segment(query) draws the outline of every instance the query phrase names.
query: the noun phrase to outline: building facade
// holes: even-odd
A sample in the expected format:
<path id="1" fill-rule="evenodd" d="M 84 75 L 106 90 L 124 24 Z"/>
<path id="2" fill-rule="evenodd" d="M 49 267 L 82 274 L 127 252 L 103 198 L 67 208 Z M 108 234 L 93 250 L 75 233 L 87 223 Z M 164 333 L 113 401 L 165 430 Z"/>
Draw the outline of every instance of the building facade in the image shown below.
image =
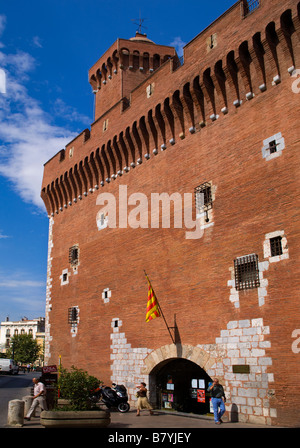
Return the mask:
<path id="1" fill-rule="evenodd" d="M 10 321 L 8 317 L 7 317 L 6 321 L 1 322 L 0 331 L 0 341 L 1 353 L 6 353 L 6 350 L 10 347 L 11 343 L 11 338 L 18 335 L 25 334 L 31 334 L 33 338 L 37 340 L 42 350 L 44 346 L 45 330 L 45 318 L 41 317 L 31 320 L 25 317 L 18 321 Z M 43 361 L 42 353 L 37 361 L 37 365 L 41 365 Z"/>
<path id="2" fill-rule="evenodd" d="M 183 64 L 173 48 L 158 45 L 139 33 L 132 39 L 118 39 L 90 70 L 89 77 L 95 99 L 95 122 L 45 164 L 41 195 L 49 216 L 49 238 L 46 313 L 45 360 L 47 364 L 57 364 L 60 355 L 65 368 L 73 365 L 85 369 L 108 384 L 112 381 L 126 385 L 133 403 L 137 383 L 145 380 L 150 390 L 150 399 L 156 406 L 200 413 L 209 412 L 209 399 L 204 391 L 215 375 L 225 387 L 227 414 L 233 419 L 270 425 L 299 425 L 300 395 L 293 385 L 300 381 L 300 330 L 297 279 L 299 275 L 299 180 L 300 42 L 300 3 L 294 0 L 239 1 L 185 46 Z M 149 277 L 164 315 L 145 323 L 148 285 L 145 271 Z"/>

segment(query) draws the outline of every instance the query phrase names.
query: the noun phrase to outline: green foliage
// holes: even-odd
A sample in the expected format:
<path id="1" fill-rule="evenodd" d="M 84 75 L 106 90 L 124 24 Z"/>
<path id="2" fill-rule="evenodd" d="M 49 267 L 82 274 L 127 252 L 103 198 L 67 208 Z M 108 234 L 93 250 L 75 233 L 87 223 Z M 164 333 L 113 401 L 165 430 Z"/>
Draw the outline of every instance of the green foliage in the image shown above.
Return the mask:
<path id="1" fill-rule="evenodd" d="M 36 340 L 31 334 L 22 334 L 20 335 L 16 335 L 11 338 L 11 344 L 9 349 L 6 354 L 7 358 L 12 358 L 18 363 L 26 364 L 29 363 L 34 363 L 38 359 L 40 352 L 41 348 Z"/>
<path id="2" fill-rule="evenodd" d="M 89 399 L 91 392 L 100 386 L 101 381 L 95 377 L 91 376 L 85 371 L 72 366 L 70 372 L 62 367 L 58 382 L 58 387 L 60 391 L 61 398 L 69 400 L 70 404 L 70 409 L 75 410 L 86 410 L 91 409 L 92 405 L 91 401 Z"/>

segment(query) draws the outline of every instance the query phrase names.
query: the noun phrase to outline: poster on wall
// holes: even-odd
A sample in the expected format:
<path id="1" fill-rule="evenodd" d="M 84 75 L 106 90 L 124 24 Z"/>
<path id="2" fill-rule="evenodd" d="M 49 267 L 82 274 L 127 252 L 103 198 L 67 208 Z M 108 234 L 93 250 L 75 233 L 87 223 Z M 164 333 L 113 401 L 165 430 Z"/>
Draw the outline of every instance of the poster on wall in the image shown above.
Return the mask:
<path id="1" fill-rule="evenodd" d="M 190 397 L 194 399 L 198 398 L 197 397 L 197 389 L 190 389 Z"/>
<path id="2" fill-rule="evenodd" d="M 199 379 L 198 381 L 199 383 L 199 387 L 198 385 L 199 389 L 205 389 L 205 380 L 203 379 Z"/>
<path id="3" fill-rule="evenodd" d="M 205 403 L 205 390 L 203 389 L 198 389 L 197 392 L 197 402 L 201 403 Z"/>
<path id="4" fill-rule="evenodd" d="M 168 401 L 168 394 L 163 393 L 162 396 L 162 400 L 163 402 Z"/>
<path id="5" fill-rule="evenodd" d="M 168 394 L 168 400 L 169 402 L 173 402 L 173 394 Z"/>

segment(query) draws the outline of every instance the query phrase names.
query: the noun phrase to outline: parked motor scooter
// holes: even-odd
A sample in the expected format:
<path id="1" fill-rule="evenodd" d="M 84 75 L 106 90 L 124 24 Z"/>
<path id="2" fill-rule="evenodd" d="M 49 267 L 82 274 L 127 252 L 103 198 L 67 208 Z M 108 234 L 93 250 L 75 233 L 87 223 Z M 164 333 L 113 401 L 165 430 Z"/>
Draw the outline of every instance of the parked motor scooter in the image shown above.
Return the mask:
<path id="1" fill-rule="evenodd" d="M 119 412 L 125 413 L 129 411 L 130 407 L 128 401 L 128 397 L 126 388 L 122 385 L 113 385 L 113 388 L 106 386 L 101 387 L 97 389 L 97 390 L 93 392 L 92 399 L 94 402 L 98 401 L 102 401 L 106 405 L 108 409 L 113 408 L 117 408 Z"/>

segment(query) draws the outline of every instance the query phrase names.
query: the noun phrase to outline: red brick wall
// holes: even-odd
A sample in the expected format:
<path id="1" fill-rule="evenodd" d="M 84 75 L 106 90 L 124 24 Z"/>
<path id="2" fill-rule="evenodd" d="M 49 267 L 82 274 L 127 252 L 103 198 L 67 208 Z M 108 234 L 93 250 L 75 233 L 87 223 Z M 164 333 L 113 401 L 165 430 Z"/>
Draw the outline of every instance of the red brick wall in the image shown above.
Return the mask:
<path id="1" fill-rule="evenodd" d="M 161 318 L 145 324 L 147 285 L 143 271 L 147 271 L 168 321 L 172 326 L 175 313 L 181 342 L 194 346 L 213 343 L 230 321 L 261 318 L 270 329 L 268 340 L 272 343 L 266 355 L 273 360 L 268 372 L 274 374 L 274 382 L 268 387 L 276 393 L 264 398 L 270 407 L 277 410 L 277 418 L 268 419 L 274 424 L 296 425 L 300 408 L 300 396 L 292 385 L 299 383 L 299 355 L 292 352 L 292 331 L 299 327 L 298 297 L 295 279 L 300 275 L 296 259 L 299 245 L 297 176 L 299 136 L 299 95 L 292 91 L 293 79 L 287 71 L 293 61 L 284 49 L 284 40 L 277 47 L 278 63 L 281 81 L 278 85 L 272 85 L 273 77 L 277 74 L 264 54 L 266 90 L 261 93 L 262 72 L 255 72 L 253 62 L 250 67 L 252 90 L 255 96 L 247 101 L 248 86 L 243 81 L 241 65 L 238 74 L 239 96 L 243 103 L 237 109 L 232 102 L 237 99 L 236 90 L 230 86 L 229 75 L 226 82 L 227 114 L 220 112 L 224 104 L 222 96 L 215 94 L 215 109 L 219 117 L 215 122 L 209 119 L 214 103 L 202 83 L 204 70 L 222 58 L 225 67 L 227 54 L 246 40 L 250 43 L 255 32 L 261 31 L 263 43 L 265 26 L 275 18 L 278 35 L 280 30 L 280 15 L 291 6 L 295 29 L 292 38 L 295 67 L 299 67 L 299 21 L 294 1 L 272 2 L 272 15 L 269 2 L 265 0 L 257 11 L 242 21 L 238 7 L 233 8 L 187 46 L 184 66 L 173 72 L 171 62 L 164 65 L 132 94 L 131 107 L 121 114 L 118 106 L 108 112 L 109 128 L 103 137 L 100 120 L 92 126 L 90 138 L 84 143 L 82 136 L 69 144 L 74 147 L 74 156 L 59 162 L 57 156 L 46 164 L 43 184 L 45 203 L 50 194 L 48 213 L 54 212 L 52 262 L 51 274 L 52 282 L 51 299 L 52 309 L 48 316 L 51 336 L 49 363 L 56 363 L 60 354 L 64 366 L 77 365 L 108 383 L 111 376 L 111 322 L 114 317 L 122 320 L 122 332 L 133 347 L 156 349 L 172 342 Z M 132 135 L 132 124 L 160 104 L 169 96 L 171 103 L 173 94 L 178 89 L 183 99 L 183 87 L 189 81 L 190 87 L 198 73 L 205 95 L 205 128 L 198 124 L 204 119 L 194 103 L 194 122 L 187 112 L 184 116 L 185 139 L 178 138 L 182 128 L 177 118 L 175 122 L 175 145 L 171 146 L 169 142 L 173 135 L 165 116 L 167 150 L 161 153 L 160 146 L 163 142 L 158 125 L 158 155 L 154 156 L 155 141 L 151 137 L 149 147 L 151 158 L 127 173 L 59 212 L 55 211 L 66 202 L 62 191 L 50 184 L 102 146 L 108 155 L 106 143 L 129 126 Z M 101 207 L 96 204 L 98 193 L 111 192 L 118 198 L 119 185 L 127 185 L 129 195 L 138 192 L 146 194 L 150 203 L 150 193 L 194 192 L 194 187 L 209 180 L 216 188 L 213 206 L 213 226 L 204 230 L 203 238 L 192 240 L 185 239 L 186 229 L 97 229 L 96 216 Z M 239 292 L 239 309 L 229 300 L 230 290 L 227 283 L 231 277 L 230 270 L 236 257 L 256 252 L 260 262 L 264 261 L 263 246 L 265 234 L 283 229 L 288 240 L 289 258 L 270 265 L 264 276 L 269 281 L 264 305 L 259 306 L 257 289 Z M 280 132 L 284 138 L 285 148 L 280 157 L 267 161 L 262 156 L 263 140 Z M 80 319 L 76 336 L 72 337 L 68 320 L 68 309 L 78 305 Z M 78 272 L 75 276 L 68 262 L 69 247 L 78 243 L 80 251 Z M 209 52 L 206 59 L 200 58 L 207 36 L 217 32 L 217 47 Z M 69 284 L 61 286 L 60 276 L 66 267 L 71 273 Z M 153 96 L 147 100 L 145 89 L 150 80 L 156 84 Z M 108 286 L 112 294 L 109 303 L 104 303 L 101 293 Z M 197 132 L 191 134 L 188 129 L 194 124 Z M 148 151 L 144 143 L 142 156 Z M 105 167 L 104 181 L 108 174 Z"/>

